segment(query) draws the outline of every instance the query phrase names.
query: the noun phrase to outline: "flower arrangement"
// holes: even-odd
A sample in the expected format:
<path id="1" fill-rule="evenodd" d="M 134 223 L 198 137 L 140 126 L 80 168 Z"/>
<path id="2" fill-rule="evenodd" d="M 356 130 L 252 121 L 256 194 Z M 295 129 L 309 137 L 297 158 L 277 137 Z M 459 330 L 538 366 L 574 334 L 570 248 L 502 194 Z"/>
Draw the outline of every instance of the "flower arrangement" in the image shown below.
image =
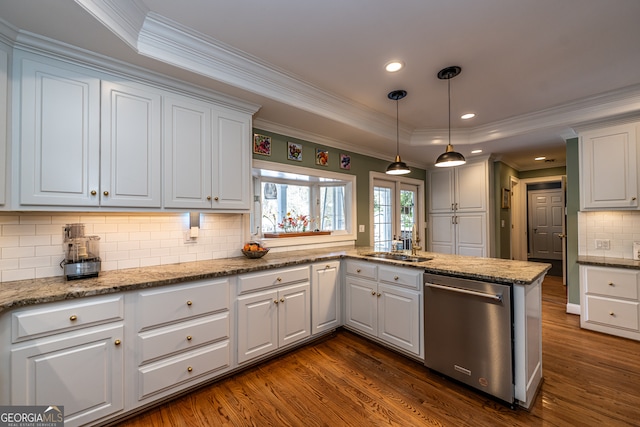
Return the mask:
<path id="1" fill-rule="evenodd" d="M 286 232 L 306 232 L 307 228 L 313 221 L 308 215 L 298 215 L 288 212 L 283 219 L 282 222 L 278 223 L 278 227 L 282 229 Z"/>

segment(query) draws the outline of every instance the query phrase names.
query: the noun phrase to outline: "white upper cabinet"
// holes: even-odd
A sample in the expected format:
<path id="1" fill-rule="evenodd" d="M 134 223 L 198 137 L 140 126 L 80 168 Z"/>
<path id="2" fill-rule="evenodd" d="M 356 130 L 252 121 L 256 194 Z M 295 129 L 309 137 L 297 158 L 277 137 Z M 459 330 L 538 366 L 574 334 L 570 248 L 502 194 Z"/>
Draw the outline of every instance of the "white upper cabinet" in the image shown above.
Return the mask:
<path id="1" fill-rule="evenodd" d="M 21 85 L 20 138 L 20 205 L 98 206 L 100 139 L 100 80 L 87 74 L 85 70 L 66 63 L 42 62 L 16 56 L 16 67 L 20 67 Z"/>
<path id="2" fill-rule="evenodd" d="M 0 172 L 0 205 L 5 205 L 6 199 L 7 169 L 7 155 L 8 125 L 10 116 L 8 107 L 9 97 L 8 99 L 9 87 L 8 75 L 9 67 L 9 49 L 4 44 L 0 43 L 0 165 L 2 165 L 2 172 Z"/>
<path id="3" fill-rule="evenodd" d="M 167 96 L 164 103 L 164 178 L 165 206 L 177 208 L 205 209 L 211 207 L 211 113 L 210 105 L 183 97 Z"/>
<path id="4" fill-rule="evenodd" d="M 101 130 L 101 159 L 100 206 L 137 207 L 161 207 L 161 96 L 150 88 L 129 83 L 125 84 L 102 81 Z"/>
<path id="5" fill-rule="evenodd" d="M 487 162 L 475 162 L 452 168 L 442 168 L 429 170 L 428 174 L 429 196 L 429 209 L 430 213 L 463 212 L 472 212 L 483 211 L 487 209 L 488 189 L 488 181 Z"/>
<path id="6" fill-rule="evenodd" d="M 213 161 L 212 208 L 216 209 L 247 210 L 251 208 L 251 118 L 247 114 L 231 111 L 213 110 L 214 133 L 213 142 Z"/>
<path id="7" fill-rule="evenodd" d="M 580 172 L 580 202 L 582 210 L 609 209 L 638 209 L 638 182 L 637 135 L 638 123 L 633 123 L 588 131 L 580 134 L 579 152 Z"/>
<path id="8" fill-rule="evenodd" d="M 440 168 L 428 171 L 429 203 L 429 211 L 433 213 L 440 212 L 451 212 L 454 208 L 454 172 L 453 168 Z"/>

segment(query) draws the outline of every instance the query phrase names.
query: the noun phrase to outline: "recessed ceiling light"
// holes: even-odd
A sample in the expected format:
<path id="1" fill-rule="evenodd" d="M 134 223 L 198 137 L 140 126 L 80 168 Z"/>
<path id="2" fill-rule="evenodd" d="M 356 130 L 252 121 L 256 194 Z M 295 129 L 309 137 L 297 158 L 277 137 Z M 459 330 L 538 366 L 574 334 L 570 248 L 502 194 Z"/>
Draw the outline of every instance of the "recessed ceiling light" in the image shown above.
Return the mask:
<path id="1" fill-rule="evenodd" d="M 475 118 L 475 114 L 473 113 L 466 113 L 461 116 L 461 119 L 465 119 L 464 120 L 473 118 L 474 116 Z"/>
<path id="2" fill-rule="evenodd" d="M 477 150 L 472 150 L 471 153 L 474 154 L 482 153 L 483 150 L 479 149 L 475 149 Z"/>
<path id="3" fill-rule="evenodd" d="M 385 66 L 386 71 L 391 72 L 396 72 L 403 68 L 404 67 L 404 63 L 400 61 L 390 61 L 392 62 L 388 62 Z"/>
<path id="4" fill-rule="evenodd" d="M 539 156 L 541 157 L 537 157 L 533 160 L 539 161 L 544 160 L 547 158 L 544 156 Z"/>

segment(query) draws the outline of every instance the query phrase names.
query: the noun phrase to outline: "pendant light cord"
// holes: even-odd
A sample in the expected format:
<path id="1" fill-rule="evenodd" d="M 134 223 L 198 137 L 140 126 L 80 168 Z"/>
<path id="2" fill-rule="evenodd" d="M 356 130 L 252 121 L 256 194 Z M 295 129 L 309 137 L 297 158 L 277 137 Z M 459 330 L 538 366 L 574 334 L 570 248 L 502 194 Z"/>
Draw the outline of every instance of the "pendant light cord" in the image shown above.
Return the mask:
<path id="1" fill-rule="evenodd" d="M 448 86 L 448 136 L 449 134 L 448 140 L 449 138 L 448 144 L 451 145 L 451 105 L 450 84 L 451 78 L 447 78 Z"/>
<path id="2" fill-rule="evenodd" d="M 399 99 L 396 99 L 396 130 L 397 150 L 397 156 L 399 156 Z"/>

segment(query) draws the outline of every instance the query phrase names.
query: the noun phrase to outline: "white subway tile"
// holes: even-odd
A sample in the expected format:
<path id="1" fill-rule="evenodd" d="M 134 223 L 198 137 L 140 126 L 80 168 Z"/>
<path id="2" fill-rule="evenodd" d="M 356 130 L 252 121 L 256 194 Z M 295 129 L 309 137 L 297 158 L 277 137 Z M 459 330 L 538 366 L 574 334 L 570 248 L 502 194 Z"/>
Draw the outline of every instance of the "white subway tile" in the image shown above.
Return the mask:
<path id="1" fill-rule="evenodd" d="M 51 245 L 51 235 L 39 235 L 37 236 L 20 236 L 20 246 L 40 246 Z"/>
<path id="2" fill-rule="evenodd" d="M 32 257 L 35 255 L 35 247 L 8 247 L 6 248 L 2 248 L 1 253 L 3 259 L 15 258 Z"/>
<path id="3" fill-rule="evenodd" d="M 22 224 L 18 225 L 2 225 L 2 236 L 10 236 L 14 235 L 18 236 L 35 235 L 35 231 L 36 229 L 34 224 Z"/>
<path id="4" fill-rule="evenodd" d="M 47 256 L 43 256 L 39 257 L 34 257 L 20 258 L 19 267 L 21 269 L 41 267 L 50 267 L 52 264 L 51 257 Z"/>
<path id="5" fill-rule="evenodd" d="M 16 270 L 2 270 L 2 282 L 21 280 L 27 280 L 35 278 L 35 269 L 20 269 Z"/>

